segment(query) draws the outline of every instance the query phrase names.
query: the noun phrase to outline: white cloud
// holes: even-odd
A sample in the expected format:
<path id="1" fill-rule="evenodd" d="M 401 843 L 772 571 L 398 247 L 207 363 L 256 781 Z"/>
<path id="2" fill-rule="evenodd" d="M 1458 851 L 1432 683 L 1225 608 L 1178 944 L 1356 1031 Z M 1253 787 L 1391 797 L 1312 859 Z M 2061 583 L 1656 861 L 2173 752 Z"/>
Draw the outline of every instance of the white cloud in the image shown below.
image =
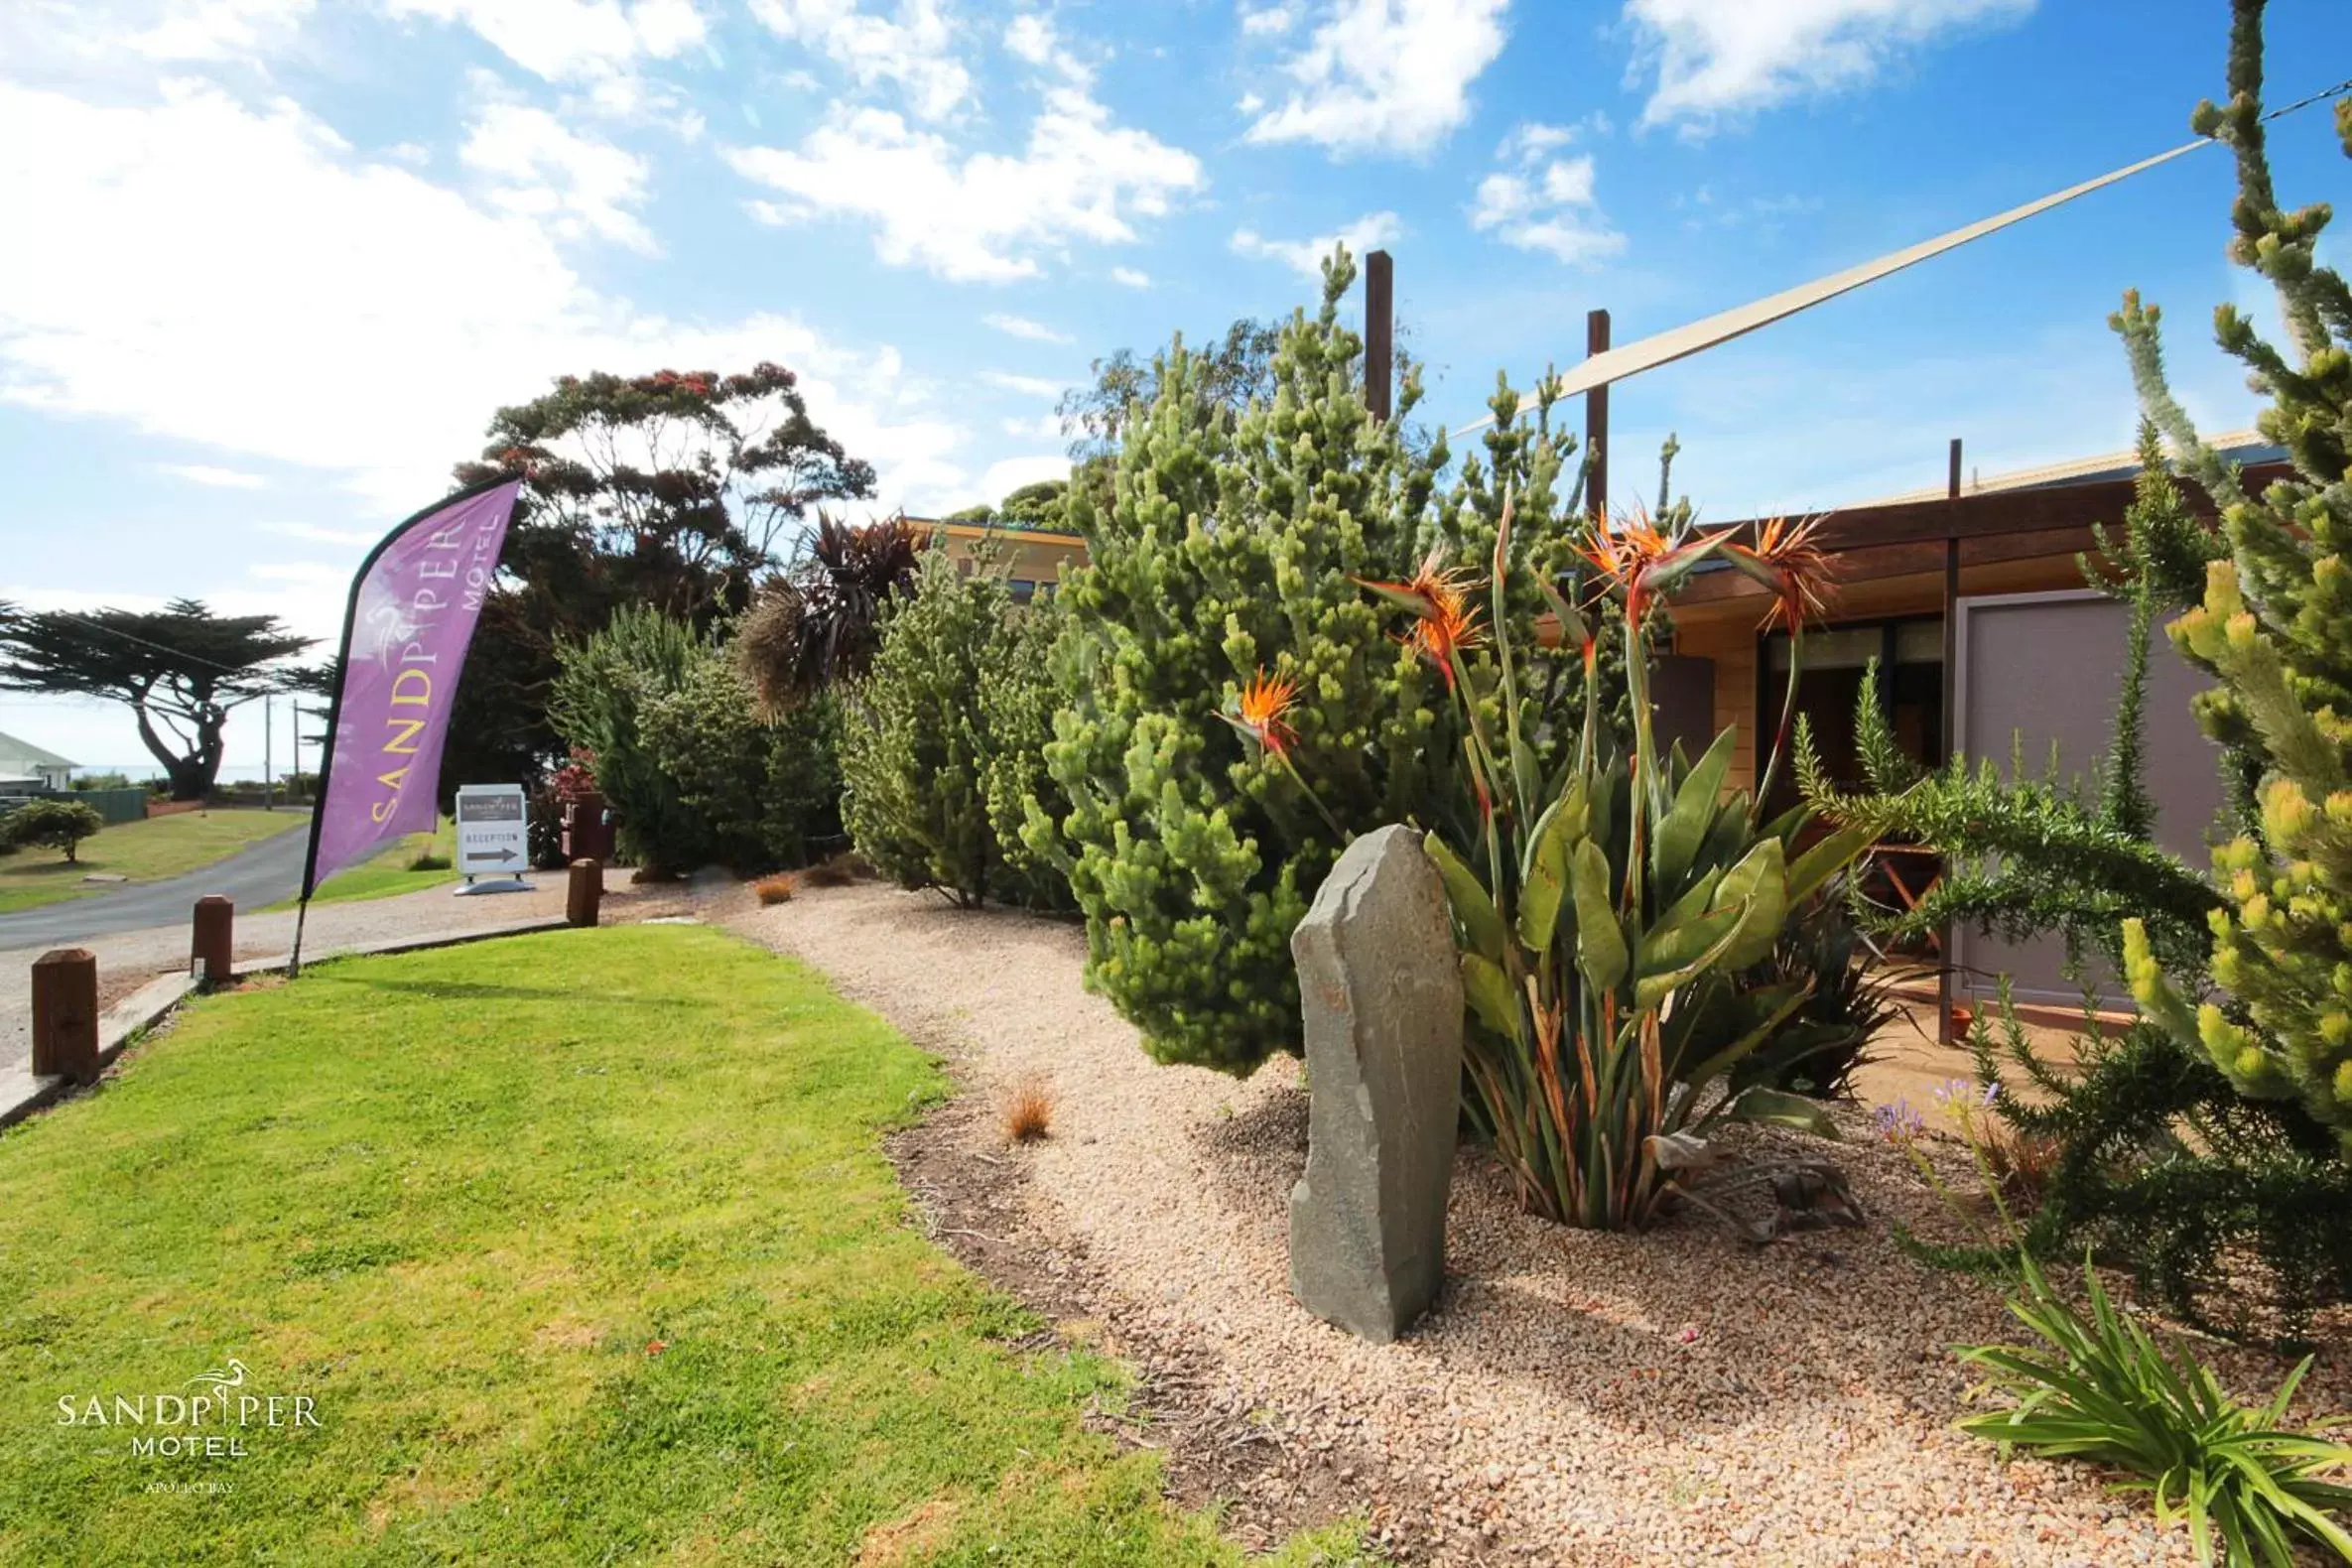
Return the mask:
<path id="1" fill-rule="evenodd" d="M 980 493 L 992 499 L 999 499 L 1026 485 L 1044 480 L 1069 478 L 1072 470 L 1071 459 L 1063 453 L 1001 459 L 989 465 L 979 480 Z"/>
<path id="2" fill-rule="evenodd" d="M 705 42 L 709 24 L 693 0 L 378 0 L 389 15 L 465 25 L 525 69 L 549 80 L 588 80 L 627 73 L 642 60 L 670 60 Z"/>
<path id="3" fill-rule="evenodd" d="M 1021 154 L 963 153 L 941 135 L 911 127 L 896 112 L 841 105 L 795 149 L 737 148 L 724 155 L 737 173 L 790 198 L 756 214 L 769 221 L 790 222 L 820 215 L 851 216 L 872 224 L 876 253 L 890 266 L 919 266 L 954 282 L 1001 282 L 1040 274 L 1035 252 L 1080 242 L 1122 243 L 1136 238 L 1132 219 L 1163 215 L 1174 197 L 1206 184 L 1198 159 L 1143 132 L 1113 124 L 1108 110 L 1075 86 L 1048 88 Z"/>
<path id="4" fill-rule="evenodd" d="M 1051 412 L 1031 418 L 1006 418 L 1001 421 L 1001 428 L 1010 436 L 1022 439 L 1038 438 L 1052 440 L 1060 438 L 1063 433 L 1058 415 Z"/>
<path id="5" fill-rule="evenodd" d="M 254 110 L 207 86 L 175 83 L 154 104 L 96 107 L 58 93 L 0 84 L 0 210 L 38 231 L 75 234 L 74 246 L 0 245 L 0 400 L 59 415 L 113 419 L 146 434 L 341 477 L 381 513 L 396 516 L 448 488 L 450 463 L 478 453 L 491 410 L 535 394 L 560 373 L 682 365 L 732 369 L 770 357 L 797 370 L 814 419 L 882 473 L 883 501 L 921 504 L 962 487 L 967 472 L 954 460 L 969 432 L 933 407 L 892 348 L 842 345 L 788 316 L 763 314 L 720 324 L 667 320 L 588 289 L 538 220 L 485 207 L 403 167 L 360 159 L 326 126 L 289 101 Z"/>
<path id="6" fill-rule="evenodd" d="M 1123 266 L 1115 266 L 1111 269 L 1110 276 L 1116 283 L 1124 287 L 1135 289 L 1148 289 L 1153 281 L 1148 274 L 1140 270 Z"/>
<path id="7" fill-rule="evenodd" d="M 1590 153 L 1562 159 L 1548 156 L 1574 139 L 1575 128 L 1527 123 L 1518 126 L 1498 150 L 1498 156 L 1514 165 L 1489 174 L 1480 182 L 1470 216 L 1473 229 L 1494 234 L 1515 248 L 1546 253 L 1567 264 L 1588 264 L 1624 251 L 1626 237 L 1612 228 L 1596 203 L 1596 161 Z"/>
<path id="8" fill-rule="evenodd" d="M 1046 378 L 989 370 L 979 372 L 979 378 L 983 382 L 1003 389 L 1041 397 L 1057 397 L 1064 389 L 1063 383 Z"/>
<path id="9" fill-rule="evenodd" d="M 1302 50 L 1282 67 L 1298 83 L 1279 106 L 1259 116 L 1248 129 L 1247 140 L 1260 143 L 1308 141 L 1341 154 L 1370 151 L 1419 153 L 1434 147 L 1469 117 L 1468 87 L 1503 51 L 1504 0 L 1337 0 Z"/>
<path id="10" fill-rule="evenodd" d="M 247 57 L 261 52 L 292 33 L 312 10 L 316 0 L 172 0 L 153 25 L 129 38 L 127 47 L 144 58 L 159 62 L 215 62 Z"/>
<path id="11" fill-rule="evenodd" d="M 343 547 L 370 547 L 382 537 L 381 531 L 332 528 L 305 522 L 266 522 L 255 525 L 258 531 L 292 539 Z"/>
<path id="12" fill-rule="evenodd" d="M 1613 128 L 1607 112 L 1595 110 L 1572 124 L 1559 124 L 1533 121 L 1521 122 L 1498 146 L 1495 157 L 1504 162 L 1532 159 L 1570 145 L 1588 136 L 1607 136 Z"/>
<path id="13" fill-rule="evenodd" d="M 1720 117 L 1761 109 L 1793 97 L 1866 84 L 1902 53 L 1962 27 L 2003 24 L 2029 13 L 2035 0 L 1627 0 L 1624 15 L 1637 37 L 1633 78 L 1654 74 L 1654 85 L 1642 113 L 1642 125 L 1679 123 L 1692 132 L 1704 132 Z"/>
<path id="14" fill-rule="evenodd" d="M 1335 232 L 1295 241 L 1271 240 L 1246 227 L 1237 230 L 1230 242 L 1233 252 L 1243 256 L 1279 260 L 1311 280 L 1320 282 L 1322 262 L 1342 242 L 1360 265 L 1367 251 L 1394 242 L 1403 231 L 1396 213 L 1384 210 L 1366 215 Z"/>
<path id="15" fill-rule="evenodd" d="M 852 0 L 750 0 L 753 16 L 778 36 L 823 53 L 864 89 L 886 80 L 897 84 L 909 108 L 919 119 L 938 120 L 954 112 L 974 94 L 970 70 L 952 54 L 953 29 L 937 0 L 901 0 L 894 20 L 861 11 Z"/>
<path id="16" fill-rule="evenodd" d="M 559 238 L 574 240 L 593 235 L 650 255 L 659 249 L 652 234 L 630 209 L 643 202 L 648 170 L 645 160 L 607 142 L 574 133 L 544 109 L 508 103 L 491 104 L 471 127 L 459 155 L 464 166 L 489 180 L 489 199 L 507 210 L 535 219 Z"/>
<path id="17" fill-rule="evenodd" d="M 1008 26 L 1003 41 L 1007 51 L 1030 65 L 1055 71 L 1070 82 L 1082 86 L 1091 85 L 1094 71 L 1062 44 L 1050 20 L 1039 13 L 1024 13 L 1015 17 Z"/>
<path id="18" fill-rule="evenodd" d="M 268 487 L 268 481 L 264 476 L 242 470 L 204 464 L 182 464 L 160 463 L 154 465 L 159 471 L 201 486 L 216 488 L 260 489 Z"/>
<path id="19" fill-rule="evenodd" d="M 1034 320 L 1004 313 L 991 313 L 982 318 L 983 324 L 996 330 L 1019 338 L 1052 343 L 1068 343 L 1073 340 L 1070 335 Z"/>
<path id="20" fill-rule="evenodd" d="M 317 0 L 0 0 L 0 62 L 12 74 L 27 77 L 56 73 L 83 79 L 110 78 L 145 86 L 155 65 L 262 62 L 295 39 Z"/>
<path id="21" fill-rule="evenodd" d="M 1296 15 L 1285 5 L 1276 5 L 1254 10 L 1243 10 L 1240 17 L 1241 32 L 1245 38 L 1260 38 L 1277 37 L 1287 34 L 1296 22 Z"/>
<path id="22" fill-rule="evenodd" d="M 248 564 L 246 574 L 253 579 L 310 591 L 314 596 L 326 596 L 347 588 L 353 577 L 353 567 L 346 565 L 301 561 L 267 561 Z"/>

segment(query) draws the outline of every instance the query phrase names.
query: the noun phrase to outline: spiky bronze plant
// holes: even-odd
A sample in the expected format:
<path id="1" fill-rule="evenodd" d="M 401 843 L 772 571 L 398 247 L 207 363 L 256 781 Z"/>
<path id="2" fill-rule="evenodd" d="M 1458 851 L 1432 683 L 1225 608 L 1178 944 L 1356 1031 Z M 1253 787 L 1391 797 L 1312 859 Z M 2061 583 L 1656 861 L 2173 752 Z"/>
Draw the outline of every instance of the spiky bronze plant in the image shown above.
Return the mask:
<path id="1" fill-rule="evenodd" d="M 822 514 L 802 556 L 765 585 L 743 619 L 736 652 L 764 710 L 771 715 L 790 709 L 831 684 L 862 675 L 878 646 L 880 621 L 890 600 L 912 593 L 920 559 L 920 540 L 903 514 L 856 527 Z"/>

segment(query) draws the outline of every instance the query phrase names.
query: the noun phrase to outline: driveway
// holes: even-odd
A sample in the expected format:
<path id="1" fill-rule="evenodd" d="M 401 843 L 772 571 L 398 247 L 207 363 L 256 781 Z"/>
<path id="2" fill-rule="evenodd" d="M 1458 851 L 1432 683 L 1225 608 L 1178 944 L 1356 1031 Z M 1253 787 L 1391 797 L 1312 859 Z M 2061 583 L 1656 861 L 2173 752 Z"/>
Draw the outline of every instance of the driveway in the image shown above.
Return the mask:
<path id="1" fill-rule="evenodd" d="M 294 897 L 298 892 L 309 839 L 307 823 L 261 841 L 209 866 L 177 877 L 125 886 L 111 891 L 0 916 L 0 951 L 28 947 L 53 948 L 80 944 L 89 937 L 188 922 L 196 899 L 212 893 L 231 898 L 240 909 L 257 909 Z"/>

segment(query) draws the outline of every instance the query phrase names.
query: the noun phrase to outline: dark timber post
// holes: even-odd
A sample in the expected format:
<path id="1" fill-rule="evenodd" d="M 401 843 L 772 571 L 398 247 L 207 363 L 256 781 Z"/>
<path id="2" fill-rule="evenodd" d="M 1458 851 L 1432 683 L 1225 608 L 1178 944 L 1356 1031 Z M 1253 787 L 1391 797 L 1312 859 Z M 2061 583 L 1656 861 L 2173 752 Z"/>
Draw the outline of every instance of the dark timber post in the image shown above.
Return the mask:
<path id="1" fill-rule="evenodd" d="M 1957 612 L 1959 574 L 1958 504 L 1961 492 L 1962 439 L 1952 438 L 1949 447 L 1947 497 L 1951 526 L 1946 538 L 1943 594 L 1941 740 L 1946 764 L 1953 756 L 1957 731 L 1958 659 Z M 1948 921 L 1939 929 L 1938 1042 L 1948 1044 L 1954 1039 L 1953 1008 L 1954 931 Z"/>
<path id="2" fill-rule="evenodd" d="M 1609 500 L 1608 467 L 1609 385 L 1605 382 L 1586 392 L 1586 419 L 1587 501 L 1590 514 L 1607 521 Z M 1589 310 L 1587 322 L 1587 358 L 1606 352 L 1611 347 L 1611 319 L 1607 309 Z"/>
<path id="3" fill-rule="evenodd" d="M 1374 418 L 1384 423 L 1391 418 L 1393 407 L 1393 273 L 1391 256 L 1384 250 L 1373 250 L 1366 257 L 1365 294 L 1366 330 L 1365 365 L 1367 404 Z"/>
<path id="4" fill-rule="evenodd" d="M 87 950 L 69 949 L 47 952 L 31 966 L 32 1058 L 31 1071 L 35 1079 L 61 1074 L 85 1085 L 96 1080 L 98 1063 L 97 972 L 95 956 Z"/>
<path id="5" fill-rule="evenodd" d="M 233 901 L 220 895 L 207 895 L 196 900 L 194 910 L 191 974 L 206 988 L 230 983 L 233 946 Z"/>
<path id="6" fill-rule="evenodd" d="M 570 862 L 566 914 L 568 924 L 574 927 L 593 927 L 598 924 L 602 877 L 602 864 L 598 859 L 583 857 Z"/>

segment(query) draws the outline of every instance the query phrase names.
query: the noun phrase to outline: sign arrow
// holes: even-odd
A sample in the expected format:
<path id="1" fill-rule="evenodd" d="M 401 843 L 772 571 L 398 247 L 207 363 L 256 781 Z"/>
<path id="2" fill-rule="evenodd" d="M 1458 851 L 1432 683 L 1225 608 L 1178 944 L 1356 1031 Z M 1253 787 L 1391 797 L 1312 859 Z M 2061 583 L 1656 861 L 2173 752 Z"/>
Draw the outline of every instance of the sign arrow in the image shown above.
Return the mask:
<path id="1" fill-rule="evenodd" d="M 494 853 L 483 851 L 471 851 L 467 856 L 468 860 L 493 860 L 501 862 L 510 861 L 519 857 L 512 848 L 503 846 Z"/>

